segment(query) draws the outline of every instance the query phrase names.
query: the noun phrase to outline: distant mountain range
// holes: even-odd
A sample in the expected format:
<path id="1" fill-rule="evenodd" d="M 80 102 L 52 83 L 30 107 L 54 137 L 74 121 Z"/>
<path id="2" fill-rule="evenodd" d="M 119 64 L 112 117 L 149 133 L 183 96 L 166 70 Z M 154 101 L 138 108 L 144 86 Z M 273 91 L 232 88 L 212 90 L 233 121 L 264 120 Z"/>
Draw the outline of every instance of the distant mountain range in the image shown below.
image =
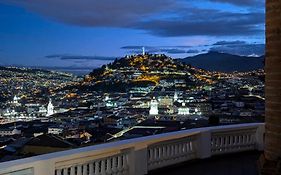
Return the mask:
<path id="1" fill-rule="evenodd" d="M 215 52 L 211 52 L 181 59 L 177 59 L 180 61 L 184 63 L 189 64 L 195 67 L 211 71 L 229 72 L 240 71 L 245 72 L 264 68 L 264 56 L 258 57 L 241 56 L 224 53 Z"/>

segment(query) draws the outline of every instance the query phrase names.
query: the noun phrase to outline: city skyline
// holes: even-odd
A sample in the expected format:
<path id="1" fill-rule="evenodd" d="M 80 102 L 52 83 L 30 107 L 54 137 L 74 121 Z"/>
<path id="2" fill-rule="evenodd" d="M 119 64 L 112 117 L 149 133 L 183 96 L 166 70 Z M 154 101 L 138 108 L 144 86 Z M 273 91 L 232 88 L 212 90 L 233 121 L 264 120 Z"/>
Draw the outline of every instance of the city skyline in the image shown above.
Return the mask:
<path id="1" fill-rule="evenodd" d="M 86 0 L 77 2 L 73 1 L 33 1 L 4 0 L 0 4 L 1 13 L 0 36 L 1 40 L 0 51 L 0 65 L 44 66 L 83 67 L 98 67 L 126 54 L 141 53 L 143 45 L 150 53 L 164 53 L 175 58 L 181 58 L 212 50 L 226 52 L 241 55 L 264 55 L 264 2 L 258 0 L 236 1 L 211 0 L 189 1 L 180 0 L 174 1 L 169 0 L 159 1 L 122 1 L 117 4 L 110 0 L 100 2 Z"/>

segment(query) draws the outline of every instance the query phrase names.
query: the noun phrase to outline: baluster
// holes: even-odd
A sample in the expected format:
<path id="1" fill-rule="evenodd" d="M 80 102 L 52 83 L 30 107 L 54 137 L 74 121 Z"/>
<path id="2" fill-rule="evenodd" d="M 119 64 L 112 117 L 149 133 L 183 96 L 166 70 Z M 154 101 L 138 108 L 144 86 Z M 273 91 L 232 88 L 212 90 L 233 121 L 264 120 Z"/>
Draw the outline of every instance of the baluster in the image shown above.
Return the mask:
<path id="1" fill-rule="evenodd" d="M 247 134 L 245 135 L 246 139 L 245 144 L 248 145 L 249 145 L 249 134 Z"/>
<path id="2" fill-rule="evenodd" d="M 222 136 L 220 136 L 220 147 L 221 149 L 224 145 L 224 137 Z"/>
<path id="3" fill-rule="evenodd" d="M 149 155 L 148 153 L 149 158 L 149 162 L 152 162 L 154 160 L 153 157 L 153 149 L 151 147 L 149 150 Z"/>
<path id="4" fill-rule="evenodd" d="M 128 158 L 128 154 L 125 154 L 121 157 L 123 157 L 123 170 L 127 170 L 128 168 L 128 160 L 129 162 Z"/>
<path id="5" fill-rule="evenodd" d="M 217 151 L 219 147 L 220 148 L 221 141 L 220 137 L 216 136 L 217 141 L 216 142 L 216 149 Z"/>
<path id="6" fill-rule="evenodd" d="M 122 170 L 122 158 L 120 154 L 117 158 L 118 158 L 117 161 L 117 168 L 119 174 Z"/>
<path id="7" fill-rule="evenodd" d="M 233 144 L 233 146 L 234 144 L 236 148 L 237 142 L 237 135 L 234 135 L 233 141 L 234 139 Z"/>
<path id="8" fill-rule="evenodd" d="M 188 153 L 192 152 L 191 151 L 191 148 L 190 143 L 192 142 L 188 141 L 190 142 L 186 143 L 186 148 Z"/>
<path id="9" fill-rule="evenodd" d="M 183 147 L 182 143 L 179 143 L 178 148 L 178 154 L 181 156 L 183 153 Z"/>
<path id="10" fill-rule="evenodd" d="M 190 141 L 189 144 L 189 148 L 190 152 L 191 152 L 195 151 L 193 149 L 193 141 Z"/>
<path id="11" fill-rule="evenodd" d="M 215 148 L 216 139 L 217 138 L 213 137 L 211 139 L 211 148 Z"/>
<path id="12" fill-rule="evenodd" d="M 241 135 L 238 135 L 237 138 L 237 144 L 240 148 L 241 142 Z"/>
<path id="13" fill-rule="evenodd" d="M 218 136 L 218 148 L 220 149 L 222 145 L 222 137 L 220 136 Z"/>
<path id="14" fill-rule="evenodd" d="M 95 173 L 93 174 L 98 175 L 100 175 L 100 163 L 101 162 L 97 161 L 95 163 L 95 170 L 94 168 L 95 172 L 94 170 Z"/>
<path id="15" fill-rule="evenodd" d="M 73 165 L 70 170 L 70 175 L 75 175 L 75 167 Z"/>
<path id="16" fill-rule="evenodd" d="M 88 175 L 88 167 L 89 165 L 88 164 L 84 164 L 83 167 L 83 175 Z"/>
<path id="17" fill-rule="evenodd" d="M 244 135 L 241 135 L 241 144 L 243 147 L 244 143 Z"/>
<path id="18" fill-rule="evenodd" d="M 245 135 L 243 133 L 242 138 L 242 145 L 245 145 Z"/>
<path id="19" fill-rule="evenodd" d="M 251 144 L 252 144 L 252 134 L 249 134 L 249 139 L 248 143 Z"/>
<path id="20" fill-rule="evenodd" d="M 222 147 L 223 151 L 226 145 L 226 137 L 224 136 L 222 136 Z"/>
<path id="21" fill-rule="evenodd" d="M 58 169 L 54 172 L 56 172 L 56 175 L 62 175 L 62 170 L 60 169 Z"/>
<path id="22" fill-rule="evenodd" d="M 182 149 L 183 154 L 186 154 L 187 152 L 187 142 L 185 142 L 184 144 L 183 142 Z"/>
<path id="23" fill-rule="evenodd" d="M 158 159 L 161 161 L 163 159 L 162 148 L 163 147 L 158 147 Z"/>
<path id="24" fill-rule="evenodd" d="M 167 146 L 165 144 L 162 148 L 163 158 L 163 160 L 165 160 L 167 156 Z"/>
<path id="25" fill-rule="evenodd" d="M 241 135 L 239 135 L 239 145 L 241 146 L 243 142 L 243 136 Z"/>
<path id="26" fill-rule="evenodd" d="M 64 168 L 63 171 L 63 175 L 68 175 L 68 171 L 69 169 L 68 168 Z"/>
<path id="27" fill-rule="evenodd" d="M 224 145 L 224 137 L 222 136 L 220 136 L 220 147 L 221 149 Z"/>
<path id="28" fill-rule="evenodd" d="M 245 142 L 244 140 L 245 145 L 248 145 L 248 134 L 245 134 L 244 136 L 245 138 Z"/>
<path id="29" fill-rule="evenodd" d="M 110 158 L 106 160 L 107 164 L 106 173 L 108 174 L 112 174 L 112 167 L 111 162 L 112 164 L 112 158 Z"/>
<path id="30" fill-rule="evenodd" d="M 90 163 L 89 166 L 89 175 L 94 175 L 94 167 L 93 163 Z"/>
<path id="31" fill-rule="evenodd" d="M 223 139 L 220 135 L 218 138 L 219 138 L 218 150 L 220 151 L 222 147 L 223 143 Z"/>
<path id="32" fill-rule="evenodd" d="M 232 147 L 233 145 L 233 137 L 235 136 L 231 135 L 229 137 L 229 146 Z"/>
<path id="33" fill-rule="evenodd" d="M 166 145 L 166 156 L 167 154 L 166 158 L 169 159 L 171 154 L 170 151 L 171 151 L 170 146 L 171 145 Z"/>
<path id="34" fill-rule="evenodd" d="M 254 144 L 255 142 L 255 138 L 253 134 L 251 134 L 251 144 Z"/>
<path id="35" fill-rule="evenodd" d="M 156 147 L 155 149 L 154 147 L 153 152 L 154 153 L 153 158 L 154 160 L 158 160 L 158 154 L 157 156 L 158 152 Z"/>
<path id="36" fill-rule="evenodd" d="M 114 174 L 117 173 L 117 157 L 113 157 L 112 160 L 112 170 Z"/>
<path id="37" fill-rule="evenodd" d="M 223 149 L 221 149 L 223 146 L 223 137 L 222 136 L 218 136 L 218 138 L 219 142 L 217 151 L 221 151 Z"/>
<path id="38" fill-rule="evenodd" d="M 225 143 L 224 147 L 225 145 L 225 150 L 228 150 L 229 144 L 229 136 L 225 136 Z"/>
<path id="39" fill-rule="evenodd" d="M 179 151 L 179 144 L 175 144 L 175 156 L 178 157 Z"/>
<path id="40" fill-rule="evenodd" d="M 245 145 L 245 141 L 246 143 L 245 138 L 246 138 L 244 133 L 243 132 L 242 139 L 242 145 Z"/>
<path id="41" fill-rule="evenodd" d="M 82 166 L 81 165 L 77 165 L 77 171 L 76 175 L 82 175 Z"/>
<path id="42" fill-rule="evenodd" d="M 101 160 L 101 171 L 100 169 L 101 175 L 105 175 L 106 173 L 106 171 L 105 160 Z"/>
<path id="43" fill-rule="evenodd" d="M 216 150 L 216 146 L 217 138 L 215 136 L 211 136 L 211 152 L 214 152 Z"/>
<path id="44" fill-rule="evenodd" d="M 211 148 L 213 149 L 217 148 L 216 147 L 217 138 L 213 136 L 212 135 L 211 142 Z"/>
<path id="45" fill-rule="evenodd" d="M 171 145 L 171 158 L 173 158 L 175 154 L 174 149 L 175 151 L 174 146 L 175 145 Z"/>
<path id="46" fill-rule="evenodd" d="M 252 146 L 252 134 L 248 134 L 248 142 L 249 146 Z"/>

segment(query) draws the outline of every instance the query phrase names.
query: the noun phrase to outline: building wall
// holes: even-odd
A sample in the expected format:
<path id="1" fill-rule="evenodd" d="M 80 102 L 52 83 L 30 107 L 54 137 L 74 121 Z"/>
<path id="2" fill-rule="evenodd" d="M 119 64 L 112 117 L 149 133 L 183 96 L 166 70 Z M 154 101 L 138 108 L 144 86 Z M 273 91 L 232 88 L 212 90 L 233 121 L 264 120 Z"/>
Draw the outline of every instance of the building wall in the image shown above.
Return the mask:
<path id="1" fill-rule="evenodd" d="M 265 146 L 265 158 L 269 160 L 278 160 L 278 158 L 281 158 L 281 100 L 281 0 L 267 0 L 266 3 L 266 50 L 266 65 L 265 69 L 266 75 L 265 94 L 266 98 L 266 123 Z"/>

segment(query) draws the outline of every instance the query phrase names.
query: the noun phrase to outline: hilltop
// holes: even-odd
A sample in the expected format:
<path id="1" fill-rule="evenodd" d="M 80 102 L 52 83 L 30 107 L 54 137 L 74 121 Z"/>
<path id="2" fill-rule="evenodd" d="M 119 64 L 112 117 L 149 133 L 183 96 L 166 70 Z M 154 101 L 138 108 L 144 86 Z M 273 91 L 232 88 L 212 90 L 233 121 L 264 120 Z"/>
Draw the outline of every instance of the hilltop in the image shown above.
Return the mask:
<path id="1" fill-rule="evenodd" d="M 101 68 L 95 69 L 89 74 L 81 84 L 84 89 L 93 90 L 114 91 L 118 91 L 125 92 L 129 89 L 133 87 L 147 87 L 156 86 L 164 81 L 173 81 L 180 80 L 185 82 L 185 87 L 190 88 L 195 87 L 202 82 L 196 77 L 203 72 L 198 70 L 171 58 L 163 54 L 147 54 L 145 55 L 136 55 L 128 56 L 118 59 L 111 63 L 107 65 L 102 66 Z"/>

